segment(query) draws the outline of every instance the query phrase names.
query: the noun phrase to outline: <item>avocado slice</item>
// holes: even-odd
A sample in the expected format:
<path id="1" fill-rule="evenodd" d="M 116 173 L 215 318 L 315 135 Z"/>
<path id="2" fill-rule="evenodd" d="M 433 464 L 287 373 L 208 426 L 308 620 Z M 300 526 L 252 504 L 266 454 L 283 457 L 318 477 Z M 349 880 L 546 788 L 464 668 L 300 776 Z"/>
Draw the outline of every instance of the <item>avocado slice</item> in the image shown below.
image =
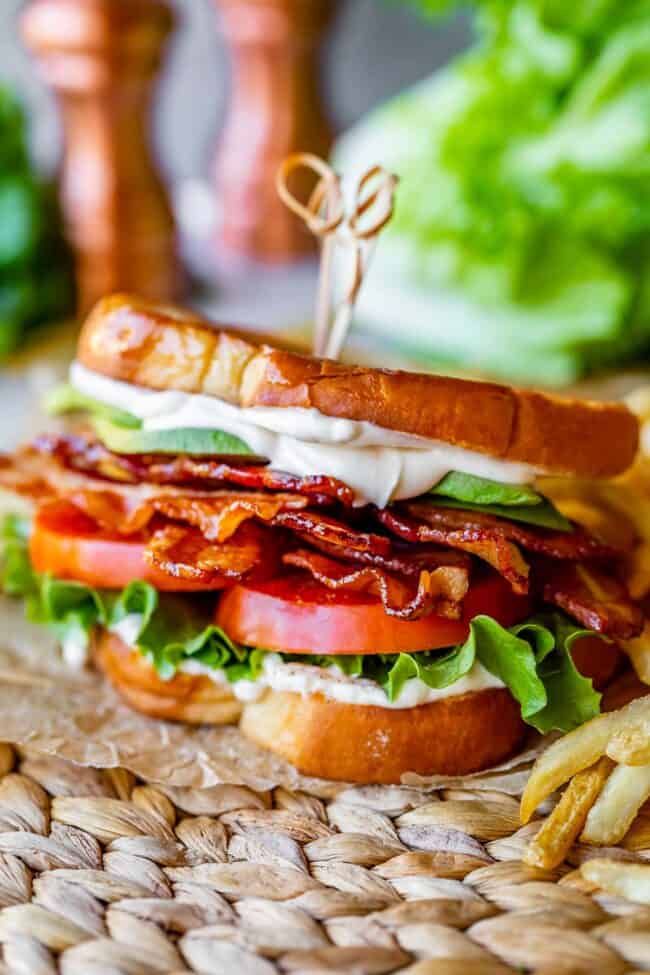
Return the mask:
<path id="1" fill-rule="evenodd" d="M 151 453 L 236 456 L 256 456 L 241 439 L 223 431 L 200 428 L 192 428 L 161 430 L 147 430 L 126 428 L 96 415 L 93 419 L 96 434 L 108 449 L 116 453 L 128 454 Z"/>
<path id="2" fill-rule="evenodd" d="M 44 409 L 50 415 L 85 412 L 89 413 L 94 417 L 99 417 L 116 425 L 135 429 L 141 427 L 141 421 L 133 415 L 116 407 L 101 402 L 82 393 L 70 384 L 62 384 L 49 391 L 44 400 Z"/>

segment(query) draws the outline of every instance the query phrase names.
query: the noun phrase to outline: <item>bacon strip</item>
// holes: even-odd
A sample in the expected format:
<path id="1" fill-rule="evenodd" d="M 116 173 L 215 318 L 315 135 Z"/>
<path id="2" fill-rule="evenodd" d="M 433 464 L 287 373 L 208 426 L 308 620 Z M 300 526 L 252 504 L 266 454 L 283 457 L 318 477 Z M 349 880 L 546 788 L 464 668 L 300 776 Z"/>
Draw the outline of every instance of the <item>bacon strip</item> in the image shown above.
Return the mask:
<path id="1" fill-rule="evenodd" d="M 175 578 L 210 584 L 216 587 L 228 581 L 239 581 L 253 574 L 258 578 L 273 576 L 280 567 L 280 548 L 276 534 L 259 525 L 246 523 L 227 542 L 207 543 L 200 531 L 180 525 L 170 524 L 154 532 L 145 550 L 144 557 L 147 562 L 161 571 Z"/>
<path id="2" fill-rule="evenodd" d="M 393 545 L 390 539 L 381 535 L 359 531 L 336 519 L 308 510 L 294 510 L 290 511 L 285 509 L 273 518 L 273 525 L 291 530 L 310 543 L 321 543 L 344 548 L 350 553 L 369 554 L 388 557 Z"/>
<path id="3" fill-rule="evenodd" d="M 445 535 L 459 531 L 468 537 L 475 537 L 480 533 L 506 539 L 516 543 L 526 550 L 559 559 L 578 560 L 612 558 L 622 554 L 611 546 L 601 543 L 577 526 L 570 532 L 555 531 L 511 521 L 489 514 L 437 506 L 427 501 L 413 501 L 398 505 L 398 507 L 427 528 L 429 534 L 437 536 L 425 540 L 447 543 Z"/>
<path id="4" fill-rule="evenodd" d="M 403 619 L 414 620 L 433 612 L 450 619 L 459 619 L 462 612 L 462 601 L 467 591 L 469 580 L 467 570 L 457 566 L 445 566 L 437 568 L 433 571 L 421 570 L 416 584 L 410 584 L 377 567 L 358 568 L 344 564 L 311 550 L 301 549 L 284 554 L 283 561 L 287 564 L 309 571 L 316 580 L 331 589 L 369 592 L 379 597 L 387 614 Z"/>
<path id="5" fill-rule="evenodd" d="M 544 601 L 555 605 L 589 629 L 623 641 L 639 635 L 643 628 L 643 612 L 631 599 L 625 586 L 615 578 L 590 565 L 553 561 L 549 559 L 537 559 L 534 565 L 534 577 L 536 585 Z"/>
<path id="6" fill-rule="evenodd" d="M 307 540 L 314 547 L 333 558 L 346 562 L 354 562 L 376 566 L 396 574 L 406 576 L 418 576 L 423 569 L 432 570 L 439 567 L 450 566 L 461 568 L 469 572 L 471 568 L 471 559 L 469 554 L 435 546 L 417 545 L 402 545 L 393 542 L 389 555 L 385 555 L 351 549 L 344 544 L 334 544 L 312 537 Z"/>
<path id="7" fill-rule="evenodd" d="M 208 488 L 212 489 L 229 485 L 235 485 L 257 491 L 262 490 L 297 493 L 308 497 L 311 504 L 325 505 L 337 502 L 350 507 L 354 500 L 354 492 L 340 480 L 322 475 L 301 477 L 272 469 L 259 463 L 229 463 L 207 457 L 152 455 L 120 455 L 112 452 L 99 442 L 82 436 L 43 435 L 34 442 L 35 449 L 56 456 L 66 467 L 111 480 L 136 484 L 146 482 L 153 484 Z"/>
<path id="8" fill-rule="evenodd" d="M 294 505 L 302 506 L 307 503 L 305 498 L 282 494 L 268 495 L 243 493 L 236 494 L 218 494 L 205 498 L 174 497 L 155 499 L 152 503 L 155 511 L 173 520 L 183 522 L 197 528 L 207 540 L 221 542 L 230 538 L 243 522 L 254 518 L 268 524 L 274 524 L 284 508 Z"/>
<path id="9" fill-rule="evenodd" d="M 403 514 L 401 507 L 392 507 L 376 511 L 376 516 L 382 525 L 401 538 L 411 542 L 443 544 L 466 552 L 484 560 L 506 579 L 517 594 L 526 594 L 528 590 L 529 567 L 517 546 L 498 534 L 472 530 L 460 530 L 452 531 L 429 525 Z"/>
<path id="10" fill-rule="evenodd" d="M 266 494 L 243 491 L 216 491 L 196 490 L 168 485 L 116 483 L 66 468 L 54 455 L 41 454 L 28 447 L 0 466 L 0 485 L 21 494 L 37 495 L 39 499 L 65 498 L 85 512 L 105 529 L 131 535 L 142 530 L 157 513 L 199 527 L 208 539 L 226 540 L 243 521 L 254 517 L 267 522 L 282 510 L 302 509 L 310 502 L 304 495 L 285 493 Z"/>

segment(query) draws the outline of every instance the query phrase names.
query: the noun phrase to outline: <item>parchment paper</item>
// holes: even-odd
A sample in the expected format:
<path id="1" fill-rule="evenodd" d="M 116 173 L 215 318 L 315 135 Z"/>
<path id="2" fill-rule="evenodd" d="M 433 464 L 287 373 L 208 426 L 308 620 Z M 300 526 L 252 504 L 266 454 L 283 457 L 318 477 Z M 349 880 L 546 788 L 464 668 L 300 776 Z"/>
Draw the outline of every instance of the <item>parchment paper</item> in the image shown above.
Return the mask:
<path id="1" fill-rule="evenodd" d="M 0 597 L 0 740 L 97 768 L 122 766 L 149 781 L 176 787 L 201 789 L 224 783 L 264 790 L 280 785 L 326 797 L 334 794 L 345 785 L 303 776 L 287 763 L 247 741 L 235 727 L 193 727 L 150 719 L 128 709 L 105 679 L 93 670 L 71 670 L 63 661 L 55 642 L 44 629 L 25 622 L 22 601 Z M 430 789 L 448 786 L 501 790 L 517 795 L 523 787 L 531 761 L 542 750 L 544 742 L 537 736 L 524 753 L 488 773 L 460 778 L 404 776 L 404 784 Z"/>

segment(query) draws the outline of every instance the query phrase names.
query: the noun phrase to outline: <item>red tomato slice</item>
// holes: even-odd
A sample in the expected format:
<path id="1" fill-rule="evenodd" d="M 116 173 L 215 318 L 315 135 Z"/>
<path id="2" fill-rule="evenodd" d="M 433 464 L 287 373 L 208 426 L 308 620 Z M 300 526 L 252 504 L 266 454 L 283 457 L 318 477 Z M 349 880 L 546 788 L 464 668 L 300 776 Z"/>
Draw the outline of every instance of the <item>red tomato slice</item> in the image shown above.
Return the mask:
<path id="1" fill-rule="evenodd" d="M 471 588 L 466 598 L 463 617 L 456 621 L 433 615 L 410 622 L 387 615 L 380 601 L 366 594 L 331 590 L 301 574 L 294 573 L 265 582 L 235 585 L 221 597 L 215 620 L 234 641 L 251 646 L 291 653 L 336 654 L 385 654 L 420 651 L 452 646 L 464 640 L 469 632 L 469 620 L 484 612 L 507 626 L 524 619 L 531 612 L 529 598 L 514 595 L 508 585 L 495 573 L 480 579 Z"/>
<path id="2" fill-rule="evenodd" d="M 74 580 L 96 588 L 119 589 L 136 580 L 146 581 L 161 591 L 202 591 L 219 589 L 220 585 L 195 583 L 172 577 L 149 565 L 144 559 L 145 539 L 139 535 L 122 536 L 101 529 L 94 520 L 66 501 L 56 501 L 42 506 L 36 514 L 29 545 L 31 562 L 38 573 L 50 573 L 59 579 Z"/>

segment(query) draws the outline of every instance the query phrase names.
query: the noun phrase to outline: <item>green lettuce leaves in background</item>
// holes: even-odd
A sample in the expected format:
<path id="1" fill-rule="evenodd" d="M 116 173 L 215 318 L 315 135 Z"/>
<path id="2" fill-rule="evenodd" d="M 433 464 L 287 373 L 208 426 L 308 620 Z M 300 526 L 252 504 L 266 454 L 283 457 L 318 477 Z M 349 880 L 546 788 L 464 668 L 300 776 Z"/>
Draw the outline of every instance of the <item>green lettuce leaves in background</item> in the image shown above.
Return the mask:
<path id="1" fill-rule="evenodd" d="M 465 5 L 474 9 L 478 38 L 473 48 L 427 80 L 377 110 L 342 138 L 336 160 L 342 171 L 380 162 L 401 175 L 395 218 L 386 231 L 358 307 L 358 321 L 432 361 L 552 384 L 568 383 L 591 369 L 643 357 L 650 347 L 650 9 L 646 0 L 486 0 Z M 433 15 L 460 5 L 439 0 L 414 0 L 414 5 Z"/>
<path id="2" fill-rule="evenodd" d="M 33 170 L 28 154 L 26 136 L 26 120 L 20 105 L 9 89 L 0 85 L 0 359 L 15 349 L 34 326 L 63 316 L 73 308 L 73 291 L 70 259 L 62 238 L 54 188 L 44 183 Z"/>

